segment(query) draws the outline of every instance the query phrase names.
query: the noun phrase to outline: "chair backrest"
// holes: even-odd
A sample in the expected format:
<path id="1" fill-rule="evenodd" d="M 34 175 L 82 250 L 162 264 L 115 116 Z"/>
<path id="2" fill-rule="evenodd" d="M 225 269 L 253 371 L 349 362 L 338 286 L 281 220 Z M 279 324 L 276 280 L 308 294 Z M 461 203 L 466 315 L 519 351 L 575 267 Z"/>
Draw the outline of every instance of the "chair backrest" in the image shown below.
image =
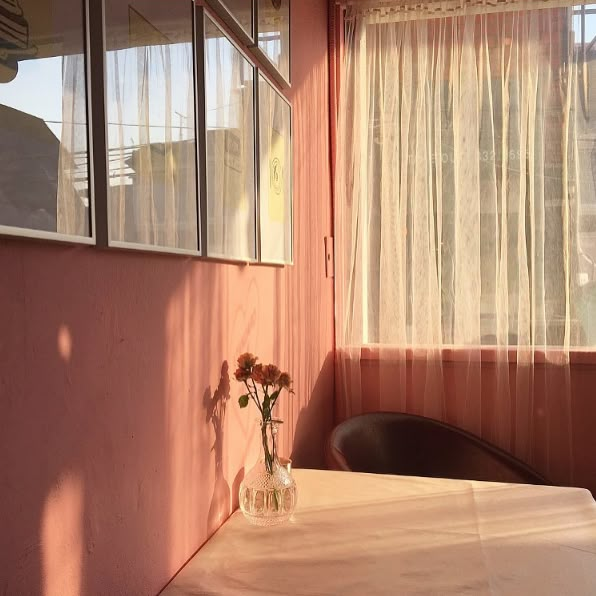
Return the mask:
<path id="1" fill-rule="evenodd" d="M 360 415 L 342 422 L 332 432 L 327 445 L 327 464 L 331 469 L 364 472 L 516 483 L 539 484 L 551 484 L 545 478 L 521 461 L 504 451 L 467 432 L 442 422 L 423 417 L 406 414 L 384 412 Z"/>

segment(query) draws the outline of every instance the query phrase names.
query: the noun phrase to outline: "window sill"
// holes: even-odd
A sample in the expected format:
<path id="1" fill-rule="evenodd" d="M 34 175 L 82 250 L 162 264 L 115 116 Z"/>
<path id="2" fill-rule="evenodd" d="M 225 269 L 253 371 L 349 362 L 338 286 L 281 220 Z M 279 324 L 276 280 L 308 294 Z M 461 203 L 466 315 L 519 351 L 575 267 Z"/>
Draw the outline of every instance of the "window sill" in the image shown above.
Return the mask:
<path id="1" fill-rule="evenodd" d="M 391 345 L 370 344 L 359 347 L 361 361 L 374 361 L 399 359 L 409 361 L 427 361 L 432 354 L 440 355 L 441 362 L 469 362 L 496 363 L 506 361 L 513 363 L 535 362 L 533 364 L 545 364 L 562 365 L 567 363 L 566 353 L 562 348 L 539 349 L 527 349 L 521 350 L 515 347 L 501 348 L 489 346 L 477 347 L 461 346 L 447 346 L 440 348 L 430 346 L 408 347 L 402 348 Z M 589 349 L 573 348 L 568 351 L 568 362 L 573 365 L 583 365 L 596 366 L 596 349 Z M 349 352 L 354 348 L 348 348 Z"/>

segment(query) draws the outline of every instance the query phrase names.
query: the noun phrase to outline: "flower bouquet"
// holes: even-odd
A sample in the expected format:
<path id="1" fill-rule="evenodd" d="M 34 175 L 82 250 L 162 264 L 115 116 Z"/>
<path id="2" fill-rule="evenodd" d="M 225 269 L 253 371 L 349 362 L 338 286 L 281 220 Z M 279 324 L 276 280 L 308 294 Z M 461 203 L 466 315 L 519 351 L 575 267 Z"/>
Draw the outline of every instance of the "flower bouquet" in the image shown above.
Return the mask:
<path id="1" fill-rule="evenodd" d="M 264 365 L 257 362 L 258 358 L 250 353 L 244 353 L 238 357 L 238 366 L 234 375 L 236 380 L 244 384 L 247 392 L 239 397 L 239 406 L 244 409 L 252 401 L 259 411 L 261 418 L 260 424 L 262 452 L 262 458 L 242 482 L 240 489 L 240 506 L 244 514 L 250 522 L 259 525 L 272 525 L 289 519 L 296 503 L 296 485 L 288 470 L 280 464 L 277 453 L 277 437 L 278 427 L 283 421 L 273 418 L 272 412 L 283 391 L 293 394 L 291 376 L 273 364 Z"/>

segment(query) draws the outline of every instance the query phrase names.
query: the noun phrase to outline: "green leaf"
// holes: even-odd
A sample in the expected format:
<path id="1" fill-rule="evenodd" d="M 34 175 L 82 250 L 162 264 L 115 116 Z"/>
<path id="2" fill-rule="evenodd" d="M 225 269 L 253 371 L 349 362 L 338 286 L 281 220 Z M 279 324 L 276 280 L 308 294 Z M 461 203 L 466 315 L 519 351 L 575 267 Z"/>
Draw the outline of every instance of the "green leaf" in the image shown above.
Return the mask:
<path id="1" fill-rule="evenodd" d="M 272 393 L 270 400 L 274 402 L 276 401 L 281 391 L 281 389 L 279 389 Z"/>
<path id="2" fill-rule="evenodd" d="M 238 399 L 239 405 L 242 408 L 248 407 L 247 406 L 249 402 L 249 395 L 247 394 L 240 396 L 239 401 Z"/>

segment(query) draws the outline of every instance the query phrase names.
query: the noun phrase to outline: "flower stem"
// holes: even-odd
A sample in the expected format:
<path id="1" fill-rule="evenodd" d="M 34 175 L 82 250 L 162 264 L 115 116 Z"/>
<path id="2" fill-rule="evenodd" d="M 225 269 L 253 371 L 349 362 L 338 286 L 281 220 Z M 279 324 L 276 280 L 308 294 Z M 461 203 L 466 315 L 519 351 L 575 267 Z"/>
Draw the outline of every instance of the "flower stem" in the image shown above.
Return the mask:
<path id="1" fill-rule="evenodd" d="M 263 411 L 258 399 L 258 395 L 256 391 L 256 385 L 254 388 L 254 394 L 251 390 L 249 386 L 247 381 L 245 379 L 244 383 L 247 389 L 248 393 L 250 397 L 254 402 L 261 413 L 263 416 Z M 253 380 L 253 384 L 254 386 L 254 382 Z"/>
<path id="2" fill-rule="evenodd" d="M 277 456 L 276 449 L 276 439 L 273 427 L 271 426 L 271 422 L 267 423 L 263 422 L 262 427 L 262 440 L 266 470 L 268 474 L 273 475 L 273 467 Z M 276 489 L 273 489 L 273 497 L 276 511 L 279 512 L 281 502 L 280 498 L 281 496 Z M 267 433 L 267 429 L 269 426 L 272 437 L 272 452 L 270 451 Z"/>
<path id="3" fill-rule="evenodd" d="M 265 462 L 267 471 L 269 474 L 273 474 L 273 457 L 271 453 L 270 453 L 267 434 L 267 424 L 263 423 L 262 430 L 262 441 L 264 452 Z"/>

